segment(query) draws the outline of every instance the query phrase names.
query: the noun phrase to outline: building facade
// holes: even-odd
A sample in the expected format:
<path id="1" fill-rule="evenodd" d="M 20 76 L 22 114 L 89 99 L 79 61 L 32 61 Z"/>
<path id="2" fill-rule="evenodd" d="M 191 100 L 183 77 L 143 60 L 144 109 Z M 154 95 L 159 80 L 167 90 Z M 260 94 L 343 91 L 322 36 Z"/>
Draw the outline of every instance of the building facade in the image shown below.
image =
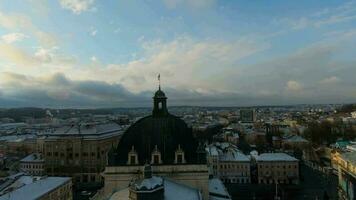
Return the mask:
<path id="1" fill-rule="evenodd" d="M 299 184 L 299 161 L 295 158 L 284 153 L 264 153 L 259 155 L 256 159 L 257 163 L 258 181 L 259 184 Z"/>
<path id="2" fill-rule="evenodd" d="M 38 153 L 33 153 L 20 160 L 20 167 L 21 171 L 29 175 L 37 176 L 41 176 L 45 174 L 44 164 L 44 160 L 42 154 Z"/>
<path id="3" fill-rule="evenodd" d="M 332 163 L 333 167 L 336 167 L 338 176 L 338 195 L 341 200 L 355 199 L 356 191 L 356 153 L 353 151 L 349 152 L 334 152 L 332 155 Z"/>
<path id="4" fill-rule="evenodd" d="M 99 186 L 103 184 L 103 179 L 100 173 L 103 172 L 107 163 L 107 154 L 110 148 L 117 145 L 123 131 L 119 125 L 111 123 L 112 124 L 83 124 L 71 127 L 63 127 L 45 138 L 43 142 L 43 155 L 45 162 L 45 169 L 47 174 L 51 176 L 69 176 L 73 178 L 73 182 L 76 187 Z"/>
<path id="5" fill-rule="evenodd" d="M 215 143 L 210 145 L 206 148 L 207 154 L 207 163 L 209 167 L 210 174 L 215 177 L 219 178 L 225 183 L 234 183 L 245 184 L 251 182 L 250 165 L 250 158 L 239 151 L 235 145 L 228 143 Z"/>

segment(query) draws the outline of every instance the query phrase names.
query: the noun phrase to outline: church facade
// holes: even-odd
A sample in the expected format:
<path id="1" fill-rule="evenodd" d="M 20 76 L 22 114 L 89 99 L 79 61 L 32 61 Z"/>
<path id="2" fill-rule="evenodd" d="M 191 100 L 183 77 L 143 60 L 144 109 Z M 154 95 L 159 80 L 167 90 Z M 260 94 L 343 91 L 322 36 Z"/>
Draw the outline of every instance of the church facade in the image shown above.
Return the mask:
<path id="1" fill-rule="evenodd" d="M 209 194 L 208 189 L 208 185 L 209 177 L 204 146 L 197 143 L 192 134 L 192 131 L 183 120 L 169 113 L 167 106 L 167 98 L 165 94 L 160 87 L 153 96 L 153 107 L 152 114 L 139 120 L 126 130 L 116 148 L 112 148 L 108 155 L 108 164 L 105 170 L 102 174 L 105 181 L 104 193 L 108 196 L 114 192 L 126 188 L 133 182 L 142 178 L 143 171 L 143 166 L 148 165 L 152 166 L 152 172 L 154 176 L 165 177 L 177 182 L 199 190 L 201 192 L 203 199 L 208 199 Z"/>

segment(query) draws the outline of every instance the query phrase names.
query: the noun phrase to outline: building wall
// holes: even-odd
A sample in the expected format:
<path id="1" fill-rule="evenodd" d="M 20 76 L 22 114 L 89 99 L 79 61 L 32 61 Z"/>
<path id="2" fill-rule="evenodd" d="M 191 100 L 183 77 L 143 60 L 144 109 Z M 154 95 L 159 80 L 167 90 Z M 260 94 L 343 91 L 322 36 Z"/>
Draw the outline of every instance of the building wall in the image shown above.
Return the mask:
<path id="1" fill-rule="evenodd" d="M 263 161 L 259 161 L 257 162 L 258 170 L 258 183 L 267 184 L 272 184 L 278 182 L 278 183 L 291 184 L 298 184 L 299 182 L 299 166 L 297 161 L 268 161 L 270 162 Z"/>
<path id="2" fill-rule="evenodd" d="M 20 162 L 20 167 L 23 172 L 30 175 L 41 176 L 45 174 L 44 169 L 44 162 Z"/>
<path id="3" fill-rule="evenodd" d="M 336 167 L 338 175 L 338 195 L 340 200 L 346 200 L 356 198 L 356 165 L 352 164 L 353 163 L 342 158 L 342 155 L 338 152 L 334 152 L 332 155 L 332 160 L 331 158 L 332 164 L 335 168 Z"/>
<path id="4" fill-rule="evenodd" d="M 250 162 L 229 161 L 224 161 L 222 162 L 220 161 L 218 169 L 219 169 L 219 178 L 225 183 L 240 183 L 242 184 L 251 182 L 250 169 Z"/>
<path id="5" fill-rule="evenodd" d="M 206 165 L 190 165 L 161 165 L 153 166 L 153 173 L 155 176 L 159 176 L 172 179 L 180 183 L 199 189 L 202 193 L 204 199 L 208 200 L 209 193 L 208 188 L 208 181 L 209 177 L 208 173 L 208 169 Z M 103 174 L 105 180 L 105 184 L 104 191 L 105 196 L 109 196 L 112 192 L 128 187 L 129 183 L 133 180 L 137 179 L 142 178 L 143 171 L 142 173 L 143 166 L 116 166 L 112 167 L 106 167 L 105 171 Z"/>
<path id="6" fill-rule="evenodd" d="M 72 183 L 73 182 L 69 181 L 64 184 L 60 186 L 39 198 L 38 200 L 71 200 L 73 199 L 72 190 Z"/>
<path id="7" fill-rule="evenodd" d="M 77 137 L 66 137 L 55 139 L 45 140 L 44 145 L 44 150 L 45 168 L 48 175 L 59 176 L 72 176 L 74 184 L 81 183 L 87 184 L 88 183 L 103 183 L 102 177 L 100 174 L 105 168 L 107 160 L 107 153 L 112 146 L 116 146 L 119 140 L 119 136 L 114 136 L 109 138 L 100 140 L 87 140 Z"/>

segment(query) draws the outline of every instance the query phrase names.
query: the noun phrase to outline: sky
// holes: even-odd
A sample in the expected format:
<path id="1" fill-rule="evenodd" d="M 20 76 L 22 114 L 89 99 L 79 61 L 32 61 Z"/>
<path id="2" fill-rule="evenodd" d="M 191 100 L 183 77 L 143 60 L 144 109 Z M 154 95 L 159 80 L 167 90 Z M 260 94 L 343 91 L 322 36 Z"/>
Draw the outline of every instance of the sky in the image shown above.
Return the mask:
<path id="1" fill-rule="evenodd" d="M 356 103 L 356 1 L 326 0 L 300 0 L 296 1 L 274 0 L 265 1 L 253 0 L 57 0 L 0 0 L 0 107 L 50 107 L 61 108 L 74 107 L 83 108 L 151 106 L 153 93 L 158 87 L 157 75 L 160 74 L 162 88 L 168 97 L 168 105 L 231 106 L 278 105 L 332 103 Z"/>

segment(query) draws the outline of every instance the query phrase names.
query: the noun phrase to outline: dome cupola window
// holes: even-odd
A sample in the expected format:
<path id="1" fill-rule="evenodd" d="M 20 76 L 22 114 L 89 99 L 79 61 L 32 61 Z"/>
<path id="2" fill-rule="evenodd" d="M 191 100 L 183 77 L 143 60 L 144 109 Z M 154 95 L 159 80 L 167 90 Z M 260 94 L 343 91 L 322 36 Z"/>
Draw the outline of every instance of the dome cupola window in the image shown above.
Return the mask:
<path id="1" fill-rule="evenodd" d="M 185 159 L 184 152 L 181 148 L 179 144 L 178 147 L 176 151 L 175 152 L 175 164 L 182 164 L 186 163 Z"/>
<path id="2" fill-rule="evenodd" d="M 151 158 L 151 164 L 162 164 L 161 155 L 160 151 L 158 149 L 156 144 L 155 147 L 155 148 L 152 153 Z"/>
<path id="3" fill-rule="evenodd" d="M 128 160 L 127 164 L 130 165 L 137 165 L 138 163 L 138 156 L 136 150 L 135 151 L 134 146 L 132 146 L 132 148 L 130 152 L 128 154 Z"/>

